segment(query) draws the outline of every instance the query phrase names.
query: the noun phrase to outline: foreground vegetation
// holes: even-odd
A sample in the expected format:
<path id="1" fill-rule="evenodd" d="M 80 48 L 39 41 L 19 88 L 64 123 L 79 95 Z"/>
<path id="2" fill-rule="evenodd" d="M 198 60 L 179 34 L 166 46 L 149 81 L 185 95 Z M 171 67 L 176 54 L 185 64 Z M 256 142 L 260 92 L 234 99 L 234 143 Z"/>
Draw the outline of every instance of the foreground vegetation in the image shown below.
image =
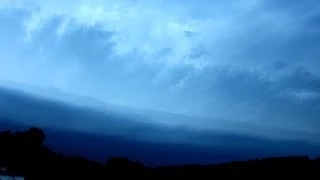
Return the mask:
<path id="1" fill-rule="evenodd" d="M 26 177 L 26 180 L 48 180 L 75 179 L 79 180 L 84 179 L 109 179 L 125 177 L 147 178 L 160 177 L 192 177 L 204 179 L 215 177 L 217 179 L 225 177 L 255 177 L 259 178 L 268 177 L 295 177 L 299 176 L 304 177 L 320 177 L 320 158 L 312 160 L 307 157 L 285 157 L 258 159 L 241 162 L 236 162 L 214 165 L 184 165 L 153 168 L 145 166 L 140 161 L 132 161 L 124 157 L 114 157 L 110 158 L 104 163 L 91 161 L 82 157 L 70 156 L 66 156 L 60 153 L 55 152 L 48 147 L 44 145 L 46 137 L 44 131 L 38 128 L 33 127 L 23 132 L 13 132 L 9 131 L 0 132 L 0 167 L 7 167 L 7 174 L 22 175 Z"/>

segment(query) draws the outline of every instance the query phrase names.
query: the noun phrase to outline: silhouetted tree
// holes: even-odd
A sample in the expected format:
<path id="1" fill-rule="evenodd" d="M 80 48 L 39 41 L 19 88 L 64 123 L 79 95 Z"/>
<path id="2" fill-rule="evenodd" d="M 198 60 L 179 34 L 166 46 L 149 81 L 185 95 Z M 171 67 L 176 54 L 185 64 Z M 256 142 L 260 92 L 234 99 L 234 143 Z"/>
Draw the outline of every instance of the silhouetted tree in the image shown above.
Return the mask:
<path id="1" fill-rule="evenodd" d="M 38 147 L 43 145 L 44 142 L 46 138 L 46 136 L 42 129 L 36 128 L 37 127 L 32 127 L 30 128 L 26 131 L 25 131 L 23 135 L 27 138 L 27 141 L 33 145 Z"/>

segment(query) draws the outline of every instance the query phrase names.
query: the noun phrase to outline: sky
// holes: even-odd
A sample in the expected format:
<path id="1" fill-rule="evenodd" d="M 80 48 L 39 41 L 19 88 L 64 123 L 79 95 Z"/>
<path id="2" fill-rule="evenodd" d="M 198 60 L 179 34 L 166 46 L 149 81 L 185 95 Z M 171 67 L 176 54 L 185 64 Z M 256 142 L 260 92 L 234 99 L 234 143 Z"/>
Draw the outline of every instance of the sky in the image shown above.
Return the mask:
<path id="1" fill-rule="evenodd" d="M 320 14 L 320 3 L 315 0 L 296 1 L 292 2 L 281 0 L 243 0 L 231 1 L 205 0 L 201 1 L 189 0 L 182 1 L 174 0 L 135 0 L 131 1 L 127 0 L 68 0 L 0 0 L 0 85 L 9 86 L 13 84 L 20 89 L 29 89 L 37 94 L 58 98 L 56 92 L 60 92 L 78 97 L 83 96 L 89 97 L 103 103 L 146 110 L 179 114 L 193 117 L 188 122 L 188 126 L 200 129 L 216 129 L 228 122 L 234 132 L 241 127 L 243 133 L 267 135 L 277 138 L 279 134 L 291 131 L 290 136 L 298 138 L 301 132 L 305 141 L 318 139 L 320 130 Z M 182 122 L 180 118 L 163 118 L 156 113 L 151 113 L 150 121 L 156 121 L 163 125 Z M 79 103 L 75 97 L 72 103 Z"/>

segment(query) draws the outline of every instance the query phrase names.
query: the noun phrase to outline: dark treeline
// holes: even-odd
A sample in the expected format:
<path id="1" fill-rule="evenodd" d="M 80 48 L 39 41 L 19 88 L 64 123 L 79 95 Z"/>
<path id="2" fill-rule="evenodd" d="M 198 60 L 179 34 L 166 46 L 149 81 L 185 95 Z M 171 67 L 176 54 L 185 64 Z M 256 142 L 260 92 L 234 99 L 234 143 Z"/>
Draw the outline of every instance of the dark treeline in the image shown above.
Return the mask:
<path id="1" fill-rule="evenodd" d="M 156 177 L 192 177 L 204 179 L 211 177 L 226 177 L 230 176 L 236 177 L 247 176 L 260 178 L 267 177 L 295 177 L 299 176 L 306 177 L 313 177 L 320 176 L 320 158 L 311 160 L 307 157 L 292 157 L 268 158 L 253 160 L 242 162 L 236 162 L 214 165 L 182 165 L 153 168 L 144 166 L 140 161 L 135 162 L 123 157 L 114 157 L 107 159 L 106 163 L 101 163 L 88 160 L 82 157 L 68 156 L 55 152 L 44 144 L 46 137 L 44 131 L 33 127 L 28 130 L 21 132 L 14 132 L 8 131 L 0 132 L 0 167 L 7 167 L 7 174 L 22 175 L 26 177 L 26 180 L 50 180 L 73 179 L 77 180 L 86 179 L 109 179 L 125 177 L 151 178 Z"/>

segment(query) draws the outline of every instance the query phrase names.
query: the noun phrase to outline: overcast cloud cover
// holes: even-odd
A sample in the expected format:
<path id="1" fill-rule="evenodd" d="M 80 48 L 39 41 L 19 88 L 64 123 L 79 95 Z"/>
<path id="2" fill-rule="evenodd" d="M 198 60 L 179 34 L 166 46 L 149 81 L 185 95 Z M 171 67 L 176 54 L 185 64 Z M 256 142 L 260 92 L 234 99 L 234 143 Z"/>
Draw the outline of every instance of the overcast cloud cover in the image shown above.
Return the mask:
<path id="1" fill-rule="evenodd" d="M 156 0 L 113 1 L 91 0 L 0 0 L 0 78 L 3 85 L 13 82 L 44 88 L 54 88 L 63 92 L 86 95 L 107 103 L 206 117 L 215 119 L 215 126 L 226 121 L 244 122 L 263 127 L 288 129 L 307 133 L 314 138 L 319 137 L 320 127 L 320 3 L 316 0 L 293 1 L 275 0 L 238 0 L 234 1 Z M 200 120 L 195 119 L 193 123 L 198 124 Z"/>

